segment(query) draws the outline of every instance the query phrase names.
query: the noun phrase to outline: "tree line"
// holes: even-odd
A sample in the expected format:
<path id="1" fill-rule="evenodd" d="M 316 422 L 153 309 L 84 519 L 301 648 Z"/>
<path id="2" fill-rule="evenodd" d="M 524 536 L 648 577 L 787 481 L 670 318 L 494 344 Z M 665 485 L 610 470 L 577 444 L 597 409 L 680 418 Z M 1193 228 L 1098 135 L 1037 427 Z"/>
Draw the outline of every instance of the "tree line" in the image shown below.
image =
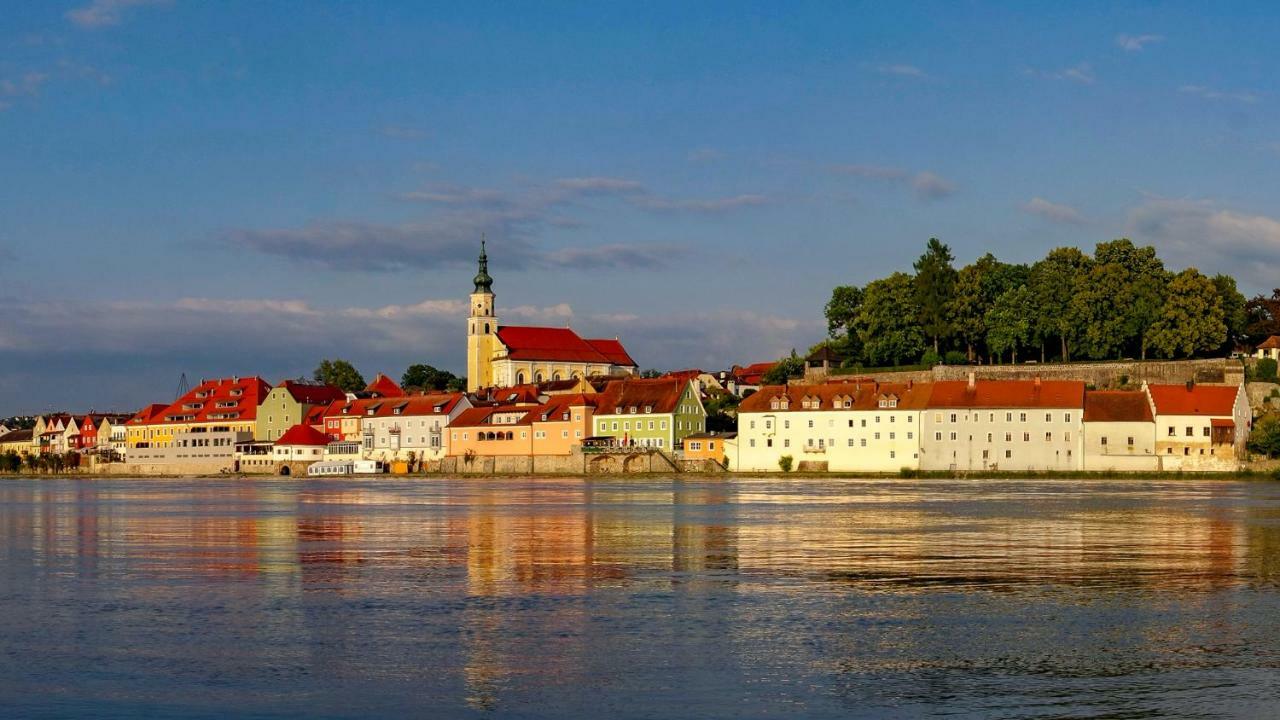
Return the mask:
<path id="1" fill-rule="evenodd" d="M 1246 301 L 1231 276 L 1220 274 L 1210 277 L 1191 267 L 1178 272 L 1168 271 L 1152 246 L 1137 247 L 1127 238 L 1098 243 L 1092 256 L 1072 246 L 1053 249 L 1041 260 L 1030 265 L 1001 262 L 990 252 L 958 270 L 950 247 L 933 237 L 913 267 L 914 273 L 897 272 L 861 287 L 850 285 L 835 287 L 825 308 L 829 337 L 825 342 L 850 366 L 894 366 L 909 364 L 1018 362 L 1020 357 L 1064 361 L 1155 357 L 1177 359 L 1228 353 L 1238 344 L 1280 332 L 1280 288 L 1270 297 Z"/>
<path id="2" fill-rule="evenodd" d="M 465 376 L 457 376 L 448 371 L 439 369 L 427 364 L 412 364 L 403 372 L 399 385 L 407 391 L 461 391 L 466 389 L 467 380 Z M 368 386 L 365 379 L 350 361 L 340 359 L 323 359 L 314 371 L 312 376 L 315 381 L 334 386 L 346 392 L 357 392 Z"/>

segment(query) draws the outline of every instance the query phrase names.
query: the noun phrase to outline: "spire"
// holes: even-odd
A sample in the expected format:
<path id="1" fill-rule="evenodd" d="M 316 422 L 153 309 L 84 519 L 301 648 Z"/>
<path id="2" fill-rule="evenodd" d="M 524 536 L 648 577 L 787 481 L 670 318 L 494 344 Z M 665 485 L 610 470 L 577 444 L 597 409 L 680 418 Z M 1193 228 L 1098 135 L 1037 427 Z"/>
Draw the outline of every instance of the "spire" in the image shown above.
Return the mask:
<path id="1" fill-rule="evenodd" d="M 492 293 L 492 277 L 488 274 L 487 265 L 488 263 L 484 237 L 482 234 L 481 250 L 478 261 L 479 270 L 474 279 L 475 292 L 481 292 Z"/>

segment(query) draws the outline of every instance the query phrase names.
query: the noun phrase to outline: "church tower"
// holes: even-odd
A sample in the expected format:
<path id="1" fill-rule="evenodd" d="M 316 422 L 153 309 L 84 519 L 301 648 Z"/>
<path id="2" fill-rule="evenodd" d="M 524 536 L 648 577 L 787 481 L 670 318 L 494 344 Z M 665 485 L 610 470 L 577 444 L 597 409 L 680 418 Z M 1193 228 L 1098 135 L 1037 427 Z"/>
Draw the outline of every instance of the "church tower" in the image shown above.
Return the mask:
<path id="1" fill-rule="evenodd" d="M 470 393 L 494 385 L 492 361 L 498 342 L 497 337 L 498 323 L 495 311 L 492 279 L 487 270 L 487 256 L 482 238 L 478 272 L 474 279 L 474 290 L 470 297 L 468 325 L 467 364 L 467 388 Z"/>

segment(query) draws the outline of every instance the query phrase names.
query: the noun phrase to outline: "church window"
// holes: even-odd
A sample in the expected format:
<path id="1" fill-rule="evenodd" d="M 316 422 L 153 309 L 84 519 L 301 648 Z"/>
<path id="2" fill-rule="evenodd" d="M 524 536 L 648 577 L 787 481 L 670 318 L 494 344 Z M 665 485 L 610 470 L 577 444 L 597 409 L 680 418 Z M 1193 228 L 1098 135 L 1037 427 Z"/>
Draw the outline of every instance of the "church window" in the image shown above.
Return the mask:
<path id="1" fill-rule="evenodd" d="M 490 332 L 490 324 L 485 322 L 484 327 L 484 334 L 489 334 Z"/>

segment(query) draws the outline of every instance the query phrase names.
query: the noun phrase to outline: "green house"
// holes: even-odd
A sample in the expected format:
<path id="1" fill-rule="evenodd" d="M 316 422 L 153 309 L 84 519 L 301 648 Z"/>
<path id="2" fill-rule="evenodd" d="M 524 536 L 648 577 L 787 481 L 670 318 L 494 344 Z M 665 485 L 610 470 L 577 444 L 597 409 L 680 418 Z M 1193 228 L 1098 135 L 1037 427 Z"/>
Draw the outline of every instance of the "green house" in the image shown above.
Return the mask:
<path id="1" fill-rule="evenodd" d="M 609 382 L 597 400 L 597 409 L 593 421 L 593 434 L 598 437 L 611 437 L 618 444 L 652 447 L 673 451 L 688 434 L 705 431 L 706 412 L 694 384 L 690 381 L 665 377 L 652 379 L 629 378 Z"/>
<path id="2" fill-rule="evenodd" d="M 321 384 L 287 380 L 269 391 L 257 409 L 254 437 L 257 441 L 273 442 L 281 437 L 293 426 L 306 422 L 308 413 L 315 408 L 323 408 L 335 401 L 345 399 L 345 394 L 336 387 Z"/>

